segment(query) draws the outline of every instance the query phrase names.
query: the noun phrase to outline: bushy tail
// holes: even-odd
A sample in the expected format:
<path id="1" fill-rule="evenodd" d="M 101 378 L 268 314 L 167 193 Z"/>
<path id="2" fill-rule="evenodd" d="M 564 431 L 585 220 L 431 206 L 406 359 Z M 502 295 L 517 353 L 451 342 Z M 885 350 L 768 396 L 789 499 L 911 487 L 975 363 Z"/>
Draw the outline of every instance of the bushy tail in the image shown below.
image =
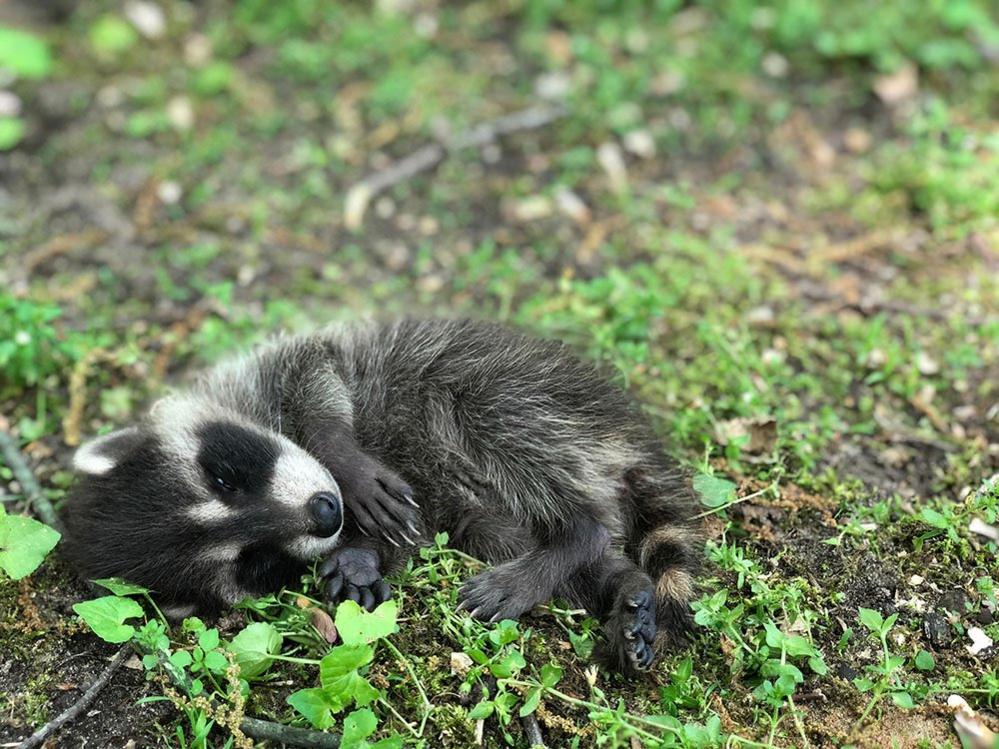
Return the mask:
<path id="1" fill-rule="evenodd" d="M 636 521 L 633 526 L 633 537 L 629 546 L 632 557 L 655 584 L 658 626 L 666 641 L 674 642 L 685 634 L 692 625 L 691 601 L 694 596 L 694 580 L 700 563 L 703 534 L 701 523 L 695 517 L 698 505 L 690 479 L 680 468 L 663 465 L 653 472 L 644 472 L 627 480 L 634 505 Z"/>

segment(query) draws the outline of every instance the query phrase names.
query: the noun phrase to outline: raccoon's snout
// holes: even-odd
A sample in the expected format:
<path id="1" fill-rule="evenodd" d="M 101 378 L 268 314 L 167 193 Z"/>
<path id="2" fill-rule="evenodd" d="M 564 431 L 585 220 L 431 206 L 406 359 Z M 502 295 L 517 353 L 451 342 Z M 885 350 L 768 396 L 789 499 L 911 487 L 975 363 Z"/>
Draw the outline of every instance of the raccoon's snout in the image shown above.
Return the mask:
<path id="1" fill-rule="evenodd" d="M 341 529 L 343 522 L 343 516 L 340 499 L 331 493 L 325 492 L 319 492 L 311 497 L 309 501 L 309 510 L 316 523 L 315 535 L 323 538 L 327 538 L 335 534 Z"/>

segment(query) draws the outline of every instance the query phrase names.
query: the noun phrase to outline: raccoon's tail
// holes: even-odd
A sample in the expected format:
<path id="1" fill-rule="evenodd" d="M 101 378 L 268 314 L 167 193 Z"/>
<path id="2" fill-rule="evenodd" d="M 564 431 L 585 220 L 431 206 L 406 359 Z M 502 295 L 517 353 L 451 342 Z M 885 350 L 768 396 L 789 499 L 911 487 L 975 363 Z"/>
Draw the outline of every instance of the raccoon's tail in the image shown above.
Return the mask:
<path id="1" fill-rule="evenodd" d="M 680 468 L 660 465 L 653 473 L 644 471 L 626 478 L 637 515 L 629 548 L 630 555 L 655 584 L 658 626 L 665 639 L 673 642 L 682 638 L 692 625 L 691 601 L 694 596 L 694 582 L 700 563 L 703 535 L 701 524 L 695 517 L 698 505 L 690 479 Z"/>

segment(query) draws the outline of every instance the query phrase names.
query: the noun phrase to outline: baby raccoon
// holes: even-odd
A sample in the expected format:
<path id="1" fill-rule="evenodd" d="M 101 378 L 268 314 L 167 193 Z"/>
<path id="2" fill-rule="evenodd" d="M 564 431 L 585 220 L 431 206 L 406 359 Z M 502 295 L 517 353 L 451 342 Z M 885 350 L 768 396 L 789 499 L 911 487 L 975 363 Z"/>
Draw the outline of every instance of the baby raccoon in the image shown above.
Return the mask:
<path id="1" fill-rule="evenodd" d="M 676 640 L 687 630 L 699 539 L 693 490 L 685 473 L 664 454 L 651 429 L 628 396 L 560 343 L 534 339 L 496 325 L 477 322 L 405 319 L 393 323 L 328 329 L 310 336 L 279 340 L 249 356 L 211 370 L 187 393 L 162 399 L 139 424 L 84 444 L 74 460 L 81 477 L 67 505 L 68 555 L 87 577 L 120 576 L 154 589 L 176 615 L 219 607 L 294 582 L 312 559 L 324 557 L 320 572 L 329 599 L 351 598 L 371 609 L 390 595 L 383 576 L 399 569 L 427 531 L 448 531 L 452 545 L 495 566 L 465 582 L 460 605 L 482 620 L 513 618 L 558 595 L 602 618 L 608 639 L 607 659 L 620 670 L 645 669 L 654 661 L 655 642 Z"/>

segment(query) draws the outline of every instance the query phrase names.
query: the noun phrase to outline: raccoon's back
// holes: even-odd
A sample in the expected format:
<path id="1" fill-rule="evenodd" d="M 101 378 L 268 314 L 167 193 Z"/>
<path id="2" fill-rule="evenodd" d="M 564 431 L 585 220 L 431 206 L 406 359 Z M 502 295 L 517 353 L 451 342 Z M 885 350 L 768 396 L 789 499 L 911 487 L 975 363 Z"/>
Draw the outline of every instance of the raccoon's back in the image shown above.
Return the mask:
<path id="1" fill-rule="evenodd" d="M 594 365 L 575 356 L 565 344 L 530 337 L 500 325 L 468 321 L 403 320 L 357 333 L 342 349 L 350 388 L 354 395 L 354 428 L 359 442 L 418 483 L 425 478 L 424 495 L 441 489 L 432 482 L 443 474 L 462 471 L 469 482 L 496 491 L 498 501 L 518 503 L 522 513 L 568 516 L 583 502 L 608 504 L 618 489 L 618 478 L 632 465 L 642 460 L 651 441 L 651 431 L 628 395 Z"/>

